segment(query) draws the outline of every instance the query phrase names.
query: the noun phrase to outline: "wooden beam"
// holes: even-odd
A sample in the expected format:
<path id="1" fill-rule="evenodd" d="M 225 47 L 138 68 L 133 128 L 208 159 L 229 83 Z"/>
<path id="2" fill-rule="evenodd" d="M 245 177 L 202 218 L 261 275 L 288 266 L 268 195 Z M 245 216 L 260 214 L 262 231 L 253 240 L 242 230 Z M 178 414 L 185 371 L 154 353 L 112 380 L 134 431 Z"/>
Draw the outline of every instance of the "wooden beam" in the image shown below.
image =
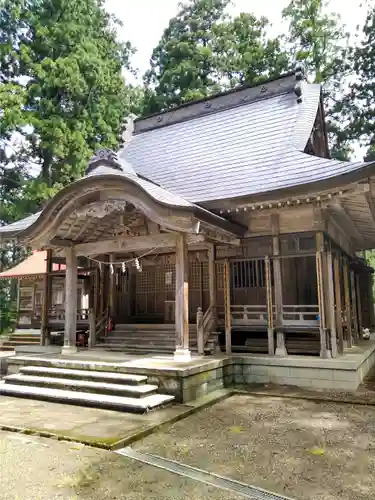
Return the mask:
<path id="1" fill-rule="evenodd" d="M 175 233 L 161 233 L 156 235 L 133 237 L 121 237 L 114 239 L 87 243 L 83 243 L 75 245 L 75 249 L 78 255 L 98 255 L 106 253 L 124 252 L 135 252 L 151 250 L 156 247 L 161 248 L 174 248 L 176 245 L 176 240 L 177 238 Z M 202 235 L 187 235 L 187 244 L 194 244 L 206 241 Z"/>
<path id="2" fill-rule="evenodd" d="M 55 247 L 59 247 L 66 248 L 71 247 L 74 245 L 74 241 L 73 240 L 58 238 L 53 238 L 50 242 L 50 246 Z"/>
<path id="3" fill-rule="evenodd" d="M 372 199 L 372 194 L 371 192 L 367 192 L 365 193 L 364 194 L 364 199 L 367 206 L 371 215 L 372 220 L 374 227 L 375 225 L 375 207 L 374 203 Z"/>
<path id="4" fill-rule="evenodd" d="M 339 214 L 347 229 L 350 233 L 356 240 L 360 241 L 364 240 L 362 235 L 359 231 L 352 219 L 350 215 L 342 204 L 341 201 L 337 200 L 332 205 L 332 209 L 338 214 Z"/>

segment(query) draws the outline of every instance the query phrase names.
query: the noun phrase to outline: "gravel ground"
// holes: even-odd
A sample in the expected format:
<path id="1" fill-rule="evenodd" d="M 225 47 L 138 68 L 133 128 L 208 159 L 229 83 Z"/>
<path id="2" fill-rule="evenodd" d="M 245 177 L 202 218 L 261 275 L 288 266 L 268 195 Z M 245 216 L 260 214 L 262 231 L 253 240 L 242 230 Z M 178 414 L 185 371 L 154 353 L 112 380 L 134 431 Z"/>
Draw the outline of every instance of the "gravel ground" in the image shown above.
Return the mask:
<path id="1" fill-rule="evenodd" d="M 59 442 L 55 440 L 4 432 L 0 432 L 0 500 L 116 500 L 120 499 L 133 500 L 155 499 L 162 500 L 237 500 L 244 498 L 218 489 L 209 487 L 151 467 L 143 465 L 107 451 L 86 447 L 75 443 Z"/>
<path id="2" fill-rule="evenodd" d="M 336 403 L 320 403 L 271 397 L 234 396 L 171 426 L 163 432 L 156 433 L 137 443 L 134 447 L 140 451 L 152 453 L 251 484 L 301 500 L 369 500 L 375 498 L 375 408 Z"/>

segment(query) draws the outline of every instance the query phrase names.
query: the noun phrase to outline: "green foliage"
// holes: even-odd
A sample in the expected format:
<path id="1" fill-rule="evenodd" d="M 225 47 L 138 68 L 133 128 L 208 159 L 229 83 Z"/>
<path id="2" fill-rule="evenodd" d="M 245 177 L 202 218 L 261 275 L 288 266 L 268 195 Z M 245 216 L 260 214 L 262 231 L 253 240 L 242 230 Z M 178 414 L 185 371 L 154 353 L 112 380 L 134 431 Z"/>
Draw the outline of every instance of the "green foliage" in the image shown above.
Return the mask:
<path id="1" fill-rule="evenodd" d="M 351 70 L 351 66 L 348 62 L 349 46 L 349 36 L 344 27 L 338 14 L 329 12 L 329 1 L 319 0 L 291 0 L 290 4 L 283 10 L 283 17 L 289 24 L 289 34 L 286 40 L 291 56 L 300 61 L 304 61 L 309 71 L 313 75 L 315 83 L 323 84 L 325 110 L 327 117 L 327 126 L 332 156 L 338 159 L 347 160 L 351 152 L 351 146 L 348 142 L 343 115 L 342 95 L 345 79 Z"/>
<path id="2" fill-rule="evenodd" d="M 45 189 L 57 183 L 64 185 L 81 175 L 88 159 L 95 149 L 101 146 L 115 148 L 118 143 L 118 136 L 124 116 L 129 111 L 125 106 L 127 99 L 127 90 L 122 73 L 122 69 L 129 66 L 129 57 L 132 51 L 130 43 L 122 44 L 116 40 L 116 20 L 105 12 L 102 0 L 3 0 L 0 15 L 0 62 L 1 76 L 0 107 L 7 120 L 1 138 L 28 124 L 27 130 L 23 127 L 24 147 L 28 155 L 41 170 L 39 199 L 54 193 Z M 34 194 L 36 187 L 35 183 L 28 191 Z"/>
<path id="3" fill-rule="evenodd" d="M 145 76 L 145 114 L 156 112 L 193 100 L 205 97 L 243 83 L 255 83 L 265 78 L 279 74 L 287 68 L 287 57 L 278 40 L 267 39 L 266 32 L 269 22 L 264 18 L 258 19 L 251 14 L 244 13 L 233 19 L 226 14 L 226 7 L 230 4 L 229 0 L 191 0 L 181 5 L 181 9 L 176 17 L 172 18 L 159 43 L 153 52 L 150 63 L 151 67 Z"/>
<path id="4" fill-rule="evenodd" d="M 374 101 L 375 83 L 375 8 L 373 7 L 368 11 L 363 28 L 363 38 L 361 44 L 352 51 L 351 58 L 356 79 L 351 88 L 344 101 L 344 111 L 349 117 L 350 122 L 347 131 L 348 136 L 352 140 L 358 140 L 362 146 L 367 146 L 366 161 L 373 161 L 375 158 L 375 105 Z"/>

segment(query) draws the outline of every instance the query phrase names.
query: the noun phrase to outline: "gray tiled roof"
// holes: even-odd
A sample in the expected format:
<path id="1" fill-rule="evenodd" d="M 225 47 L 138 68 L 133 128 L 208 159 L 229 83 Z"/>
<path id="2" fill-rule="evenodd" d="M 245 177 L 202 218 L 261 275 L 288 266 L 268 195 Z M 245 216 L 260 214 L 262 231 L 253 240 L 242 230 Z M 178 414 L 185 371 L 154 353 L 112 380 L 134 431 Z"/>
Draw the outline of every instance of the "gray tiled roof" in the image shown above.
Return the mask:
<path id="1" fill-rule="evenodd" d="M 170 192 L 154 183 L 141 178 L 131 171 L 131 167 L 128 162 L 123 161 L 122 159 L 121 164 L 124 170 L 122 172 L 107 166 L 99 166 L 85 177 L 110 175 L 113 176 L 118 176 L 124 178 L 128 178 L 133 182 L 142 188 L 153 198 L 157 201 L 166 205 L 186 207 L 192 207 L 193 204 L 176 194 Z"/>
<path id="2" fill-rule="evenodd" d="M 15 222 L 5 226 L 0 226 L 0 234 L 3 233 L 8 233 L 6 234 L 12 233 L 10 234 L 15 233 L 15 234 L 31 226 L 39 217 L 42 212 L 40 211 L 38 212 L 18 221 Z"/>
<path id="3" fill-rule="evenodd" d="M 200 202 L 244 196 L 271 191 L 324 179 L 355 168 L 355 164 L 337 162 L 310 156 L 303 153 L 313 127 L 319 103 L 321 90 L 320 85 L 303 83 L 303 102 L 298 104 L 293 88 L 289 86 L 279 94 L 188 120 L 149 130 L 134 136 L 130 144 L 120 153 L 120 157 L 131 163 L 137 172 L 191 201 Z"/>

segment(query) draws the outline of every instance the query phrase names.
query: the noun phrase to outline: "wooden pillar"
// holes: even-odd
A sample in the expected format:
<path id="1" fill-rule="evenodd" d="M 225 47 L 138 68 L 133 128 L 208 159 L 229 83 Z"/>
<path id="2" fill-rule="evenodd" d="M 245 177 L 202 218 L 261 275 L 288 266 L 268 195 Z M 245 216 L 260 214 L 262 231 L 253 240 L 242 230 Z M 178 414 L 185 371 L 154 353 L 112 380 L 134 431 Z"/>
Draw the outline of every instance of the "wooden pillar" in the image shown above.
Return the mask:
<path id="1" fill-rule="evenodd" d="M 361 277 L 360 273 L 357 272 L 355 275 L 356 295 L 357 300 L 357 304 L 358 324 L 359 338 L 361 338 L 363 327 L 362 306 L 361 292 L 360 281 Z"/>
<path id="2" fill-rule="evenodd" d="M 283 329 L 283 296 L 282 273 L 280 254 L 280 243 L 279 236 L 273 236 L 273 253 L 274 257 L 273 261 L 274 275 L 274 287 L 275 296 L 274 298 L 275 302 L 276 322 L 277 342 L 275 355 L 282 357 L 288 355 L 285 344 L 285 335 Z"/>
<path id="3" fill-rule="evenodd" d="M 358 309 L 356 289 L 355 278 L 355 272 L 352 270 L 350 270 L 350 282 L 352 310 L 353 326 L 353 331 L 354 343 L 357 344 L 359 339 L 359 335 L 358 314 Z"/>
<path id="4" fill-rule="evenodd" d="M 191 361 L 191 354 L 189 348 L 189 299 L 188 276 L 188 249 L 186 235 L 182 233 L 177 235 L 176 248 L 176 286 L 175 315 L 176 337 L 176 349 L 174 355 L 174 359 L 177 361 Z"/>
<path id="5" fill-rule="evenodd" d="M 324 246 L 324 234 L 320 232 L 316 234 L 317 251 L 316 256 L 317 287 L 318 297 L 319 310 L 320 328 L 320 345 L 321 343 L 320 356 L 323 358 L 330 358 L 331 356 L 330 350 L 327 347 L 327 331 L 326 312 L 324 291 L 323 264 L 324 260 L 323 258 L 325 249 Z"/>
<path id="6" fill-rule="evenodd" d="M 209 290 L 210 306 L 212 309 L 212 314 L 215 319 L 215 323 L 217 320 L 217 308 L 216 310 L 217 302 L 217 295 L 216 272 L 216 263 L 215 265 L 216 257 L 216 247 L 212 244 L 208 251 L 208 261 L 209 283 Z"/>
<path id="7" fill-rule="evenodd" d="M 374 328 L 375 324 L 375 313 L 374 309 L 373 290 L 373 276 L 372 272 L 368 272 L 367 275 L 368 298 L 369 310 L 369 316 L 370 324 L 367 326 L 371 329 Z"/>
<path id="8" fill-rule="evenodd" d="M 65 317 L 64 340 L 64 344 L 62 352 L 69 354 L 77 351 L 76 344 L 77 307 L 77 256 L 74 247 L 70 247 L 66 249 L 66 267 L 65 290 Z"/>
<path id="9" fill-rule="evenodd" d="M 344 348 L 343 330 L 342 315 L 342 303 L 340 267 L 340 253 L 336 252 L 334 255 L 334 275 L 335 287 L 336 309 L 336 327 L 338 335 L 338 350 L 339 354 L 343 354 Z"/>
<path id="10" fill-rule="evenodd" d="M 225 318 L 225 338 L 226 354 L 229 355 L 232 353 L 231 332 L 231 315 L 230 284 L 230 264 L 227 258 L 224 263 L 223 275 L 224 281 L 224 296 Z"/>
<path id="11" fill-rule="evenodd" d="M 347 326 L 346 330 L 346 334 L 344 342 L 345 347 L 351 348 L 353 344 L 352 319 L 352 312 L 350 296 L 350 274 L 348 262 L 348 258 L 344 258 L 343 268 L 344 280 L 344 290 L 345 308 L 346 326 Z"/>
<path id="12" fill-rule="evenodd" d="M 49 321 L 48 314 L 51 307 L 52 299 L 52 271 L 53 267 L 52 262 L 52 250 L 47 250 L 46 267 L 46 273 L 44 277 L 44 284 L 42 310 L 41 332 L 40 339 L 40 343 L 42 346 L 49 345 L 50 341 L 50 336 Z"/>
<path id="13" fill-rule="evenodd" d="M 331 337 L 331 354 L 333 358 L 336 358 L 338 354 L 337 343 L 336 317 L 335 310 L 335 298 L 334 287 L 333 268 L 333 264 L 332 251 L 330 250 L 327 254 L 326 263 L 327 261 L 327 293 L 328 311 L 329 325 Z"/>
<path id="14" fill-rule="evenodd" d="M 115 267 L 112 263 L 115 261 L 114 256 L 113 254 L 109 254 L 109 258 L 108 259 L 110 264 L 109 264 L 108 268 L 109 272 L 108 277 L 108 300 L 109 314 L 113 319 L 114 315 L 114 311 L 115 301 L 114 303 L 115 287 L 116 280 L 115 271 L 116 271 Z"/>
<path id="15" fill-rule="evenodd" d="M 268 353 L 273 356 L 275 354 L 274 339 L 274 334 L 273 311 L 273 302 L 272 293 L 271 270 L 271 264 L 270 259 L 267 255 L 265 258 L 266 289 L 267 301 L 268 330 Z"/>

